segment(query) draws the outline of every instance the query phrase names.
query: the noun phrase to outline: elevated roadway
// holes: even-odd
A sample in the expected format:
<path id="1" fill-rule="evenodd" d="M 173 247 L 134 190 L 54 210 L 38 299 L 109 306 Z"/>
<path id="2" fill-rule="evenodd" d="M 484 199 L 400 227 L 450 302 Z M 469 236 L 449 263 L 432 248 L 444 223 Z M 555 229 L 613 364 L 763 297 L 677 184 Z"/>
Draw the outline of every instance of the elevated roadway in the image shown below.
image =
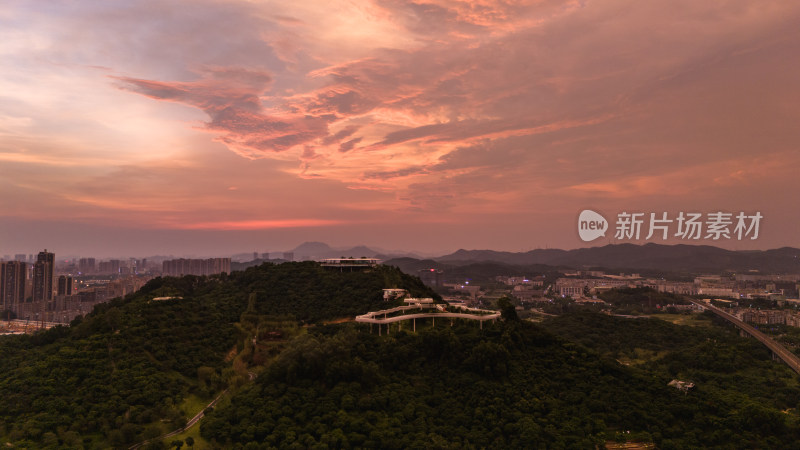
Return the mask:
<path id="1" fill-rule="evenodd" d="M 710 311 L 730 322 L 749 335 L 755 338 L 771 350 L 773 354 L 784 362 L 794 371 L 800 375 L 800 358 L 777 342 L 755 328 L 721 309 L 710 304 L 689 299 L 692 303 Z"/>

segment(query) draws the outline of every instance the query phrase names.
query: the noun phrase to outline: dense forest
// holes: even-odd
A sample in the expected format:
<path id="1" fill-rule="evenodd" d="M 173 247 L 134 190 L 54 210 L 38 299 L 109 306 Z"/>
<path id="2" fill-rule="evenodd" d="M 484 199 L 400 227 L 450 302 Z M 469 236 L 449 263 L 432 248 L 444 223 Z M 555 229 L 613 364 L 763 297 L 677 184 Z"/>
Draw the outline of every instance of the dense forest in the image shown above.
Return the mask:
<path id="1" fill-rule="evenodd" d="M 796 374 L 771 359 L 768 351 L 722 324 L 689 328 L 654 319 L 629 319 L 574 311 L 537 324 L 520 320 L 510 302 L 499 302 L 503 320 L 481 326 L 469 321 L 418 321 L 416 333 L 405 330 L 379 336 L 367 325 L 347 321 L 355 315 L 385 307 L 382 288 L 406 288 L 413 296 L 437 296 L 416 279 L 386 265 L 362 273 L 325 270 L 315 263 L 266 264 L 229 275 L 154 279 L 136 294 L 104 304 L 72 324 L 32 335 L 0 337 L 0 442 L 19 448 L 123 448 L 178 428 L 225 388 L 228 394 L 203 420 L 193 448 L 354 448 L 358 447 L 465 448 L 594 448 L 610 441 L 650 442 L 661 448 L 800 448 L 797 405 L 800 391 Z M 650 292 L 611 292 L 616 304 L 640 303 Z M 685 393 L 667 385 L 673 378 L 694 382 L 697 387 Z M 172 440 L 148 444 L 151 448 L 165 448 Z"/>
<path id="2" fill-rule="evenodd" d="M 208 400 L 238 375 L 232 367 L 231 355 L 242 350 L 245 331 L 238 323 L 250 305 L 253 313 L 287 316 L 302 323 L 312 323 L 331 318 L 350 317 L 385 305 L 381 290 L 385 288 L 404 288 L 419 296 L 435 295 L 417 280 L 391 267 L 379 267 L 368 272 L 341 273 L 323 269 L 317 263 L 291 263 L 278 265 L 267 264 L 229 275 L 206 277 L 156 278 L 134 295 L 97 306 L 93 312 L 65 327 L 58 327 L 32 335 L 0 337 L 0 438 L 19 447 L 95 447 L 124 446 L 180 427 L 186 422 L 187 413 L 183 406 L 190 396 Z M 152 300 L 172 296 L 170 300 Z"/>
<path id="3" fill-rule="evenodd" d="M 668 305 L 674 305 L 689 304 L 689 302 L 679 295 L 665 292 L 660 292 L 648 287 L 641 287 L 633 288 L 623 287 L 600 293 L 597 297 L 610 305 L 615 313 L 620 314 L 650 314 L 667 311 L 669 309 Z"/>
<path id="4" fill-rule="evenodd" d="M 690 448 L 716 446 L 739 448 L 797 448 L 799 437 L 796 407 L 800 392 L 794 373 L 771 361 L 766 350 L 723 329 L 691 329 L 661 321 L 621 319 L 594 314 L 561 316 L 543 327 L 528 322 L 509 320 L 481 330 L 474 324 L 466 323 L 380 337 L 351 325 L 326 326 L 294 340 L 259 380 L 236 393 L 228 404 L 215 410 L 201 426 L 203 437 L 224 447 L 265 448 L 348 448 L 352 447 L 429 448 L 591 448 L 609 441 L 652 442 L 660 448 Z M 638 341 L 646 348 L 665 352 L 650 364 L 624 365 L 607 356 Z M 666 385 L 675 376 L 688 376 L 699 386 L 686 394 Z M 589 345 L 571 343 L 558 335 L 578 337 Z"/>
<path id="5" fill-rule="evenodd" d="M 574 314 L 551 318 L 542 326 L 558 335 L 587 347 L 604 357 L 624 362 L 643 372 L 658 376 L 693 381 L 698 389 L 689 395 L 706 398 L 714 404 L 730 409 L 730 413 L 740 413 L 751 408 L 764 408 L 772 413 L 787 412 L 775 415 L 782 419 L 778 422 L 794 423 L 799 417 L 797 408 L 800 401 L 800 382 L 797 375 L 781 362 L 773 360 L 768 349 L 754 339 L 740 337 L 732 325 L 710 312 L 705 312 L 710 322 L 715 322 L 717 326 L 703 327 L 678 326 L 655 318 L 627 319 L 597 314 Z"/>

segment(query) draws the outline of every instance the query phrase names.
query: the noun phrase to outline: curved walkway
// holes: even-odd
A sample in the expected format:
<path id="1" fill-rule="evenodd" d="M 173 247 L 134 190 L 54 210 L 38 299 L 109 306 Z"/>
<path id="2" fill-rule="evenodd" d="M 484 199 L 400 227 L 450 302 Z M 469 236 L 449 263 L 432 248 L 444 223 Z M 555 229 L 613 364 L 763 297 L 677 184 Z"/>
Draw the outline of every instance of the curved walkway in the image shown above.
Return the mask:
<path id="1" fill-rule="evenodd" d="M 355 321 L 363 323 L 374 323 L 379 325 L 379 335 L 381 331 L 381 325 L 408 320 L 414 321 L 413 329 L 416 330 L 415 322 L 417 318 L 423 319 L 427 318 L 431 318 L 435 321 L 436 317 L 445 318 L 455 318 L 473 320 L 479 321 L 481 328 L 484 321 L 491 320 L 497 320 L 501 315 L 500 311 L 486 310 L 461 306 L 454 307 L 468 312 L 446 312 L 446 305 L 425 303 L 421 304 L 393 307 L 389 309 L 370 312 L 362 315 L 356 316 Z M 430 312 L 421 312 L 406 314 L 405 311 L 416 310 L 422 310 L 425 309 L 434 310 Z M 390 314 L 398 312 L 402 314 L 386 317 Z"/>
<path id="2" fill-rule="evenodd" d="M 414 319 L 419 318 L 436 318 L 440 317 L 451 318 L 461 318 L 481 321 L 494 320 L 500 317 L 500 313 L 488 315 L 481 315 L 461 313 L 452 313 L 444 312 L 436 313 L 433 312 L 429 313 L 423 313 L 407 314 L 383 318 L 375 318 L 371 317 L 357 316 L 355 320 L 358 322 L 371 323 L 380 323 L 382 324 Z"/>
<path id="3" fill-rule="evenodd" d="M 773 352 L 773 354 L 779 358 L 788 365 L 791 369 L 800 375 L 800 358 L 773 339 L 732 315 L 712 305 L 690 299 L 691 302 L 697 305 L 709 310 L 715 314 L 727 320 L 745 332 L 758 340 Z"/>

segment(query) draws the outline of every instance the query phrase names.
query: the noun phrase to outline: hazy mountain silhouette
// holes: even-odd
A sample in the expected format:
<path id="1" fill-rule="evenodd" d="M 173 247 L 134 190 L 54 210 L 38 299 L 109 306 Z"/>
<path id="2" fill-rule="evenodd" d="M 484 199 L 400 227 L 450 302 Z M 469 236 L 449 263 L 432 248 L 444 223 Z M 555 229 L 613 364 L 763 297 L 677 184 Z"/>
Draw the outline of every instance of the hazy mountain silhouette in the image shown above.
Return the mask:
<path id="1" fill-rule="evenodd" d="M 488 250 L 459 250 L 451 254 L 433 259 L 440 262 L 459 265 L 481 261 L 490 261 L 516 265 L 546 264 L 551 266 L 625 268 L 656 269 L 674 271 L 746 271 L 755 270 L 765 272 L 800 272 L 800 249 L 786 247 L 762 251 L 733 251 L 706 245 L 665 245 L 649 243 L 644 245 L 620 244 L 571 250 L 543 249 L 519 253 Z"/>
<path id="2" fill-rule="evenodd" d="M 315 260 L 327 258 L 352 257 L 375 257 L 379 252 L 362 245 L 357 246 L 350 248 L 332 248 L 327 244 L 320 242 L 305 242 L 292 250 L 296 260 L 305 259 L 310 259 Z"/>

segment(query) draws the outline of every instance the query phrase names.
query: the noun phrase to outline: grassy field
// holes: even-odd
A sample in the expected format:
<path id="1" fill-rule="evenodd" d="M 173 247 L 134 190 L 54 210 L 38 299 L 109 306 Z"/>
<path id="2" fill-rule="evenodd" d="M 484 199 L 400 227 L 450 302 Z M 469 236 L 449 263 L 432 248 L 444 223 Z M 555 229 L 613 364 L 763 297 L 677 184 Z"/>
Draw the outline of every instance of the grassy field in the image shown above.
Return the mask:
<path id="1" fill-rule="evenodd" d="M 193 448 L 186 445 L 182 449 L 202 450 L 214 448 L 200 436 L 200 428 L 198 424 L 185 432 L 175 436 L 165 439 L 164 444 L 171 447 L 171 443 L 176 440 L 181 440 L 185 443 L 187 437 L 192 437 L 194 440 Z"/>
<path id="2" fill-rule="evenodd" d="M 670 352 L 666 351 L 654 351 L 641 348 L 634 348 L 634 354 L 630 355 L 622 355 L 616 360 L 623 365 L 636 365 L 645 363 L 665 356 Z"/>
<path id="3" fill-rule="evenodd" d="M 172 441 L 180 440 L 185 443 L 187 437 L 191 437 L 194 441 L 193 449 L 201 450 L 214 448 L 200 436 L 200 421 L 194 425 L 194 426 L 182 433 L 172 437 L 164 439 L 163 442 L 170 448 Z M 186 397 L 180 408 L 185 414 L 187 418 L 191 418 L 201 411 L 206 408 L 211 399 L 205 399 L 193 394 Z M 229 395 L 225 395 L 220 401 L 218 405 L 229 401 Z M 192 448 L 187 446 L 182 448 Z"/>
<path id="4" fill-rule="evenodd" d="M 194 417 L 198 413 L 204 409 L 211 399 L 203 399 L 196 395 L 192 394 L 185 398 L 183 402 L 180 406 L 180 408 L 184 413 L 187 419 Z"/>
<path id="5" fill-rule="evenodd" d="M 669 314 L 666 313 L 662 314 L 652 314 L 650 317 L 657 319 L 664 320 L 672 323 L 678 325 L 709 327 L 713 325 L 711 320 L 704 317 L 699 313 L 683 314 Z"/>

